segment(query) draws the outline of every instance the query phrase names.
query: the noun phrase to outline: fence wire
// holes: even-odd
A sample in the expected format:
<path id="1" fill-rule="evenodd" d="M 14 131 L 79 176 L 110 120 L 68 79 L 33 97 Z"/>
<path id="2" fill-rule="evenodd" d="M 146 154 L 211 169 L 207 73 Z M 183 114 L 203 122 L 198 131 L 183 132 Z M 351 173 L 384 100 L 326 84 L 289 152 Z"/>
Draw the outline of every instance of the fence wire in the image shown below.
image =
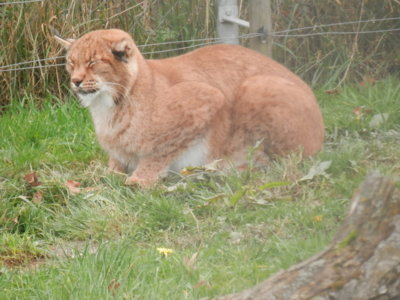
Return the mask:
<path id="1" fill-rule="evenodd" d="M 354 24 L 373 23 L 378 22 L 391 21 L 400 20 L 400 17 L 391 17 L 393 18 L 388 18 L 372 19 L 364 20 L 350 21 L 337 23 L 325 24 L 310 26 L 299 28 L 291 29 L 275 32 L 273 33 L 277 34 L 288 33 L 298 31 L 307 30 L 311 29 L 314 30 L 320 28 L 332 27 L 336 26 L 349 25 Z"/>
<path id="2" fill-rule="evenodd" d="M 25 1 L 21 1 L 5 2 L 0 2 L 0 6 L 9 5 L 19 4 L 23 4 L 37 2 L 42 2 L 45 0 L 27 0 Z"/>
<path id="3" fill-rule="evenodd" d="M 356 34 L 365 34 L 380 33 L 391 32 L 400 31 L 400 28 L 390 28 L 388 29 L 377 30 L 363 31 L 342 31 L 322 32 L 309 33 L 299 34 L 289 34 L 291 35 L 279 34 L 273 33 L 272 36 L 275 37 L 308 37 L 312 36 L 331 35 L 335 35 Z"/>
<path id="4" fill-rule="evenodd" d="M 326 31 L 303 33 L 293 33 L 299 31 L 310 30 L 314 31 L 318 29 L 339 26 L 354 24 L 366 23 L 385 22 L 389 21 L 400 20 L 400 17 L 389 18 L 375 19 L 352 21 L 337 23 L 316 25 L 312 26 L 284 30 L 270 33 L 271 36 L 280 38 L 281 37 L 287 38 L 320 36 L 325 35 L 363 34 L 384 33 L 400 31 L 400 28 L 392 28 L 376 30 L 356 31 Z M 148 47 L 152 47 L 185 43 L 199 43 L 197 44 L 177 48 L 144 52 L 142 52 L 143 55 L 175 52 L 199 47 L 214 44 L 219 44 L 224 38 L 219 37 L 217 38 L 208 38 L 185 40 L 165 42 L 146 44 L 136 46 L 140 49 Z M 40 64 L 43 62 L 65 58 L 65 56 L 58 56 L 23 62 L 2 66 L 0 66 L 0 73 L 5 72 L 38 69 L 52 67 L 63 66 L 66 64 Z M 234 39 L 254 38 L 264 35 L 259 33 L 249 33 L 231 38 Z M 26 0 L 28 1 L 8 2 L 11 3 L 40 2 L 45 0 Z M 24 67 L 22 66 L 29 64 L 34 64 L 39 62 L 39 65 L 35 65 Z M 0 3 L 1 6 L 4 3 Z"/>

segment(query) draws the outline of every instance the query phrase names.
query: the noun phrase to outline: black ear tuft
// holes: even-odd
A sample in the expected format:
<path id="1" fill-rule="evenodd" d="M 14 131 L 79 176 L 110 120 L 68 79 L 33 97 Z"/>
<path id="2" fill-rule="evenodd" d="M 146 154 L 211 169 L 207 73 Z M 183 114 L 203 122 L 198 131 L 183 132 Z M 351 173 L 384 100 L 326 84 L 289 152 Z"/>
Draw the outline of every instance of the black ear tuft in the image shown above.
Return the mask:
<path id="1" fill-rule="evenodd" d="M 126 53 L 125 51 L 121 51 L 113 50 L 112 53 L 115 57 L 118 60 L 126 63 L 128 62 Z"/>

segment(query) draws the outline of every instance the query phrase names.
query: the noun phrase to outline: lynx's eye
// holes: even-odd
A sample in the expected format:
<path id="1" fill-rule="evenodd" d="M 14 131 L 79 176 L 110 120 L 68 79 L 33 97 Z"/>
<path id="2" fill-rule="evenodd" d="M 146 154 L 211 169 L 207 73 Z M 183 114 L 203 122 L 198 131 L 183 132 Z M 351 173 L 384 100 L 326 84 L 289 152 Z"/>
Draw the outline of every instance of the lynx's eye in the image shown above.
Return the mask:
<path id="1" fill-rule="evenodd" d="M 98 63 L 99 62 L 101 61 L 97 59 L 94 60 L 92 60 L 88 62 L 88 65 L 89 67 L 94 65 Z"/>
<path id="2" fill-rule="evenodd" d="M 74 64 L 71 60 L 67 60 L 66 65 L 66 67 L 67 71 L 71 72 L 69 71 L 73 70 L 74 66 Z"/>
<path id="3" fill-rule="evenodd" d="M 128 62 L 127 58 L 126 53 L 125 51 L 119 51 L 113 50 L 112 53 L 117 60 L 122 61 L 126 63 Z"/>

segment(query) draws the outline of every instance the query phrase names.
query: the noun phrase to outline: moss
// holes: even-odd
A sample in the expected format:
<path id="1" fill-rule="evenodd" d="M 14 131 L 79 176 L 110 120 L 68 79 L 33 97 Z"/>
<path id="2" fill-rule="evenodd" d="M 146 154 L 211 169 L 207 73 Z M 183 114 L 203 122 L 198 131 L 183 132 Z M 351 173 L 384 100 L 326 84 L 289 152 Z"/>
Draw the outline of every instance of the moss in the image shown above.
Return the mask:
<path id="1" fill-rule="evenodd" d="M 349 245 L 358 237 L 359 233 L 358 231 L 354 230 L 353 230 L 340 242 L 338 244 L 336 248 L 338 250 L 340 250 L 348 246 Z"/>

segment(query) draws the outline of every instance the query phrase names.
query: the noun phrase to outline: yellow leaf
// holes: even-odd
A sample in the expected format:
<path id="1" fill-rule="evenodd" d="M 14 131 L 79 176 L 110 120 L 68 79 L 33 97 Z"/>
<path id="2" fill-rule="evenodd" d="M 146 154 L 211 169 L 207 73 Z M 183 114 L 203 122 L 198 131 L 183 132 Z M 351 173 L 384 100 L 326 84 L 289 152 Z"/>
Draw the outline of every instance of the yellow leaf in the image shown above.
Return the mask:
<path id="1" fill-rule="evenodd" d="M 172 251 L 174 250 L 167 248 L 157 248 L 157 251 L 165 257 L 166 257 L 174 252 Z"/>
<path id="2" fill-rule="evenodd" d="M 323 218 L 323 216 L 319 215 L 315 216 L 314 215 L 313 220 L 316 222 L 322 222 Z"/>

